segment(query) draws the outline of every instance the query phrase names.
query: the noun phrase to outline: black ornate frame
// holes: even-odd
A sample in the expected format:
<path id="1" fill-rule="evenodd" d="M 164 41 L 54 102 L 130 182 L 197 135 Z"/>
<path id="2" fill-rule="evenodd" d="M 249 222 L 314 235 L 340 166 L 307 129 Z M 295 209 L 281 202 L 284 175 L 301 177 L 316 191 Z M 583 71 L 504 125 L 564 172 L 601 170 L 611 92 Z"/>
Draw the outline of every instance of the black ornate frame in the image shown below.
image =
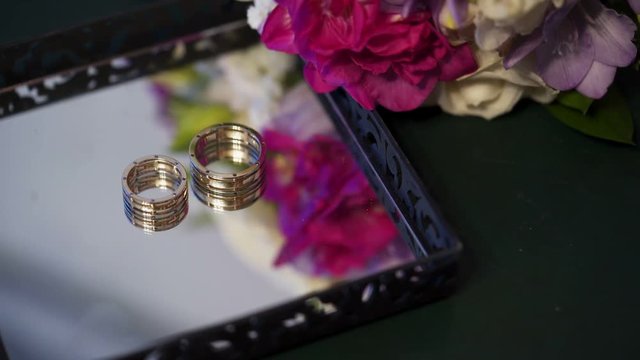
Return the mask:
<path id="1" fill-rule="evenodd" d="M 210 327 L 168 338 L 137 352 L 126 355 L 122 359 L 167 359 L 208 358 L 233 359 L 261 357 L 386 316 L 446 297 L 454 291 L 457 275 L 457 258 L 462 248 L 460 241 L 445 220 L 377 112 L 363 109 L 342 90 L 320 96 L 320 100 L 334 121 L 402 235 L 417 257 L 417 261 L 354 281 L 339 284 L 327 290 L 307 295 L 276 307 Z M 245 5 L 231 0 L 175 0 L 57 33 L 29 42 L 0 48 L 0 118 L 59 100 L 246 46 L 256 41 L 258 36 L 244 23 Z"/>
<path id="2" fill-rule="evenodd" d="M 342 89 L 320 97 L 322 102 L 345 140 L 352 147 L 352 152 L 360 164 L 379 197 L 394 220 L 403 237 L 416 256 L 421 258 L 445 254 L 458 254 L 462 249 L 461 242 L 446 221 L 420 179 L 388 129 L 380 115 L 375 111 L 366 110 L 358 104 Z"/>
<path id="3" fill-rule="evenodd" d="M 66 98 L 130 80 L 245 46 L 258 40 L 256 32 L 248 28 L 245 21 L 246 4 L 231 0 L 174 0 L 52 34 L 23 43 L 0 46 L 0 118 Z"/>
<path id="4" fill-rule="evenodd" d="M 329 335 L 424 304 L 432 302 L 450 295 L 454 291 L 457 268 L 455 259 L 450 257 L 439 257 L 435 259 L 425 259 L 355 281 L 341 284 L 324 291 L 310 294 L 276 307 L 218 325 L 173 337 L 143 350 L 124 356 L 122 360 L 145 359 L 163 360 L 174 359 L 253 359 L 263 357 Z"/>

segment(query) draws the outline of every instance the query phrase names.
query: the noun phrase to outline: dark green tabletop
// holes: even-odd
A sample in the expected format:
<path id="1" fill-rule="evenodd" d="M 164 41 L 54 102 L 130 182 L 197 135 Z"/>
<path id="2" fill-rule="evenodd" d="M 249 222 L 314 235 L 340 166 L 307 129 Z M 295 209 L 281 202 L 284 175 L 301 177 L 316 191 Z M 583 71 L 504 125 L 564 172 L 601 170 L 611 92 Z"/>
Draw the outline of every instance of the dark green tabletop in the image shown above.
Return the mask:
<path id="1" fill-rule="evenodd" d="M 489 122 L 476 118 L 457 118 L 429 110 L 395 117 L 387 121 L 398 141 L 466 244 L 463 259 L 463 281 L 457 294 L 449 299 L 274 357 L 280 359 L 364 358 L 369 359 L 459 359 L 482 358 L 533 359 L 630 359 L 640 357 L 640 272 L 638 258 L 640 251 L 640 148 L 621 146 L 585 137 L 550 117 L 542 106 L 526 102 L 509 115 Z M 623 82 L 626 95 L 634 99 L 633 108 L 637 128 L 640 122 L 640 97 L 634 89 L 640 78 L 626 71 Z"/>

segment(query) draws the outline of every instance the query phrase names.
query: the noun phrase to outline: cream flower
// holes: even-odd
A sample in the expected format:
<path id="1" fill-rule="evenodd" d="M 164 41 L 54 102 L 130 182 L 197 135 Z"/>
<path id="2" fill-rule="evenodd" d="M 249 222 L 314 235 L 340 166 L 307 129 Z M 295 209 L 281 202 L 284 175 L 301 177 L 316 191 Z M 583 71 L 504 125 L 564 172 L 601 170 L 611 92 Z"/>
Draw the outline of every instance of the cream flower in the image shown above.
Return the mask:
<path id="1" fill-rule="evenodd" d="M 269 50 L 260 44 L 250 48 L 225 54 L 210 62 L 198 64 L 196 70 L 207 74 L 213 78 L 204 94 L 205 100 L 209 102 L 226 104 L 242 117 L 246 118 L 251 126 L 257 129 L 262 129 L 271 119 L 274 113 L 278 108 L 278 104 L 284 93 L 284 81 L 288 72 L 292 71 L 296 60 L 294 56 Z"/>
<path id="2" fill-rule="evenodd" d="M 479 0 L 468 2 L 467 19 L 461 23 L 453 22 L 452 5 L 444 6 L 442 11 L 439 15 L 440 22 L 447 32 L 466 30 L 470 28 L 469 24 L 474 24 L 475 28 L 471 27 L 474 33 L 472 38 L 465 36 L 469 40 L 474 40 L 479 47 L 484 50 L 496 50 L 507 40 L 515 35 L 525 35 L 534 31 L 542 22 L 547 11 L 551 7 L 559 8 L 563 5 L 565 0 Z"/>
<path id="3" fill-rule="evenodd" d="M 248 24 L 251 28 L 256 30 L 261 33 L 265 22 L 270 12 L 274 9 L 277 4 L 274 0 L 255 0 L 254 4 L 248 8 L 247 13 L 247 18 Z"/>
<path id="4" fill-rule="evenodd" d="M 545 103 L 553 101 L 558 92 L 545 85 L 542 79 L 533 72 L 532 65 L 525 61 L 508 70 L 504 69 L 500 58 L 497 52 L 477 50 L 475 54 L 479 69 L 474 73 L 461 78 L 455 81 L 440 83 L 430 101 L 435 102 L 446 112 L 456 115 L 474 115 L 490 120 L 511 110 L 522 97 L 530 98 L 538 102 Z"/>

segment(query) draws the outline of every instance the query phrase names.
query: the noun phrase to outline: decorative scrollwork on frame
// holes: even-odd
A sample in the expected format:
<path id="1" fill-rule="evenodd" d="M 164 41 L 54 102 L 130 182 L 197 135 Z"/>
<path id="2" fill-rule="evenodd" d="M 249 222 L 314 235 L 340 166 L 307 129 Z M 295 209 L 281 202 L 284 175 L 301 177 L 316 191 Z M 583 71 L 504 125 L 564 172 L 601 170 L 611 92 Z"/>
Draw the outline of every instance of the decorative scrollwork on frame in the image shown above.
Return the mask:
<path id="1" fill-rule="evenodd" d="M 432 198 L 395 141 L 378 113 L 364 109 L 358 104 L 344 91 L 338 90 L 324 96 L 320 99 L 332 115 L 333 119 L 346 141 L 352 146 L 354 154 L 372 184 L 380 184 L 375 189 L 381 201 L 388 210 L 407 243 L 417 256 L 429 256 L 445 253 L 458 253 L 461 248 L 461 243 L 446 221 Z"/>
<path id="2" fill-rule="evenodd" d="M 322 337 L 336 333 L 364 323 L 446 297 L 454 290 L 457 268 L 451 258 L 444 258 L 437 261 L 433 259 L 424 259 L 354 281 L 342 284 L 321 292 L 313 293 L 275 308 L 194 332 L 182 334 L 164 342 L 125 356 L 124 360 L 144 359 L 149 360 L 180 359 L 249 359 L 260 358 L 307 342 Z"/>
<path id="3" fill-rule="evenodd" d="M 45 34 L 39 38 L 5 45 L 0 43 L 0 88 L 8 88 L 27 83 L 43 77 L 87 67 L 97 62 L 176 40 L 221 25 L 246 18 L 246 4 L 233 0 L 166 0 L 74 27 Z"/>
<path id="4" fill-rule="evenodd" d="M 73 96 L 86 93 L 109 86 L 118 84 L 160 71 L 187 64 L 232 50 L 244 47 L 256 41 L 257 37 L 256 32 L 247 27 L 244 20 L 225 24 L 169 43 L 156 45 L 112 58 L 89 64 L 85 67 L 47 76 L 15 87 L 0 90 L 0 118 Z"/>

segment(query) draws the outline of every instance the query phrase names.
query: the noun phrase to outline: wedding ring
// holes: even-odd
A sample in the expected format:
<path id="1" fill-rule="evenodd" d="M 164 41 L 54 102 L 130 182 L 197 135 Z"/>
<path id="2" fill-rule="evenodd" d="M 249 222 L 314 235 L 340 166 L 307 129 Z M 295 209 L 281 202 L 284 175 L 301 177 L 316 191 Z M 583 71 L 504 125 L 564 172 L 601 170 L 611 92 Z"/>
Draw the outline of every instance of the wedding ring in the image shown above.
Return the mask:
<path id="1" fill-rule="evenodd" d="M 174 159 L 166 156 L 155 155 L 139 158 L 125 168 L 122 178 L 122 184 L 125 215 L 132 224 L 147 231 L 161 231 L 170 229 L 176 226 L 184 219 L 188 212 L 188 200 L 187 175 L 184 166 Z M 150 189 L 158 189 L 169 190 L 172 194 L 156 197 L 150 197 L 142 196 L 141 193 Z"/>
<path id="2" fill-rule="evenodd" d="M 251 128 L 238 124 L 221 124 L 204 129 L 193 138 L 189 148 L 192 174 L 191 187 L 193 192 L 202 203 L 218 211 L 231 211 L 245 208 L 260 198 L 264 191 L 265 185 L 265 144 L 260 134 Z M 230 163 L 234 166 L 244 166 L 242 169 L 221 170 L 213 167 L 219 161 Z"/>

